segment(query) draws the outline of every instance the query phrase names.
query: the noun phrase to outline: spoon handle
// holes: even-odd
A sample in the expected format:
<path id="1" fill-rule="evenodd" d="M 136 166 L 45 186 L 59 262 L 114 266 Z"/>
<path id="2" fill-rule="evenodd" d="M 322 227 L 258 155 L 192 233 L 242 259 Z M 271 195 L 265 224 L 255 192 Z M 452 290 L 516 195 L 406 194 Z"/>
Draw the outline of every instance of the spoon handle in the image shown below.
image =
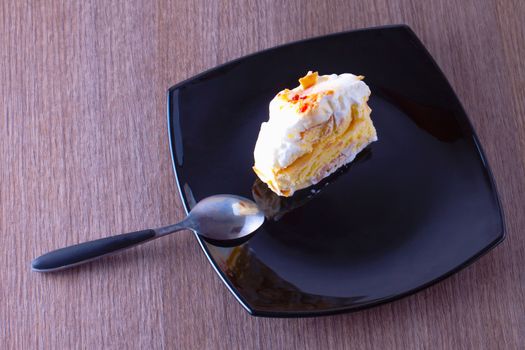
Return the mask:
<path id="1" fill-rule="evenodd" d="M 122 250 L 127 249 L 155 238 L 157 238 L 157 234 L 155 230 L 151 229 L 147 229 L 139 231 L 117 235 L 78 244 L 52 251 L 33 260 L 31 265 L 33 271 L 42 272 L 50 272 L 76 266 Z"/>

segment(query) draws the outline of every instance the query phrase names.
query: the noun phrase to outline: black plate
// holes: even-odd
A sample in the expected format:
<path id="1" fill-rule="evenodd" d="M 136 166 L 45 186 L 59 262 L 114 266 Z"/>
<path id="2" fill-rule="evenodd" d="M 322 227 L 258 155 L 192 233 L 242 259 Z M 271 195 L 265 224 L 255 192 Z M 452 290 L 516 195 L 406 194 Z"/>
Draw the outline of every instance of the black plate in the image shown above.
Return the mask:
<path id="1" fill-rule="evenodd" d="M 248 56 L 220 66 L 176 85 L 168 90 L 168 121 L 173 162 L 182 199 L 187 211 L 199 200 L 213 194 L 230 193 L 252 198 L 252 190 L 279 205 L 280 210 L 248 241 L 236 247 L 221 247 L 199 240 L 212 265 L 242 305 L 254 316 L 309 316 L 353 310 L 392 300 L 419 290 L 461 269 L 504 239 L 504 227 L 500 206 L 491 174 L 477 138 L 459 101 L 443 74 L 410 28 L 406 26 L 390 26 L 348 32 L 292 43 Z M 372 92 L 369 103 L 379 138 L 349 167 L 345 167 L 313 189 L 300 191 L 290 199 L 274 197 L 258 183 L 252 169 L 254 148 L 261 122 L 267 121 L 269 100 L 282 88 L 297 86 L 297 78 L 309 70 L 317 70 L 322 74 L 350 72 L 363 75 Z"/>

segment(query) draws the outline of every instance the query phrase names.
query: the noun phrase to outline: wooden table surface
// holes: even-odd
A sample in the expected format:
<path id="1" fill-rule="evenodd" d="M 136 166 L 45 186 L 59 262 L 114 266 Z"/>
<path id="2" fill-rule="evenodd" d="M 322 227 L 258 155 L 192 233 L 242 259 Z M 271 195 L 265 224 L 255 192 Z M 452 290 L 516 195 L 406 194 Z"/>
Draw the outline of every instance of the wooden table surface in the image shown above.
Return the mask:
<path id="1" fill-rule="evenodd" d="M 272 349 L 339 348 L 416 349 L 429 348 L 458 349 L 515 349 L 525 347 L 525 56 L 525 2 L 521 0 L 391 1 L 292 1 L 271 3 L 267 1 L 9 1 L 0 1 L 0 349 L 8 349 L 174 349 Z M 58 274 L 46 275 L 30 272 L 29 263 L 34 256 L 54 248 L 115 233 L 168 224 L 184 217 L 171 165 L 165 118 L 165 91 L 169 86 L 204 70 L 249 53 L 294 40 L 352 29 L 394 23 L 408 23 L 431 52 L 458 94 L 484 146 L 498 186 L 505 213 L 508 238 L 501 245 L 461 272 L 430 288 L 402 300 L 352 314 L 306 319 L 271 319 L 250 317 L 221 283 L 189 231 L 169 237 L 86 266 Z"/>

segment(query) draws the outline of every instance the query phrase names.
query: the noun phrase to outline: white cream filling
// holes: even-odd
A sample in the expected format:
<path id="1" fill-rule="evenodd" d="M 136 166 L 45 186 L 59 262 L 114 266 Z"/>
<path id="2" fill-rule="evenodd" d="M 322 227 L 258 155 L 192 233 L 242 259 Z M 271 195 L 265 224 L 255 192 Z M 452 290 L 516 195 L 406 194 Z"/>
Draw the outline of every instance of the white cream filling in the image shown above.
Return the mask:
<path id="1" fill-rule="evenodd" d="M 319 76 L 316 83 L 305 90 L 300 86 L 290 91 L 289 94 L 296 94 L 309 95 L 333 90 L 333 94 L 323 94 L 318 104 L 315 108 L 308 109 L 305 113 L 301 113 L 295 104 L 277 96 L 270 102 L 268 122 L 262 123 L 254 153 L 256 168 L 265 173 L 275 168 L 283 168 L 289 165 L 308 151 L 308 146 L 305 141 L 301 139 L 301 133 L 310 128 L 325 122 L 333 115 L 337 126 L 352 115 L 348 112 L 353 104 L 361 106 L 370 94 L 370 88 L 356 76 L 348 73 L 338 75 L 334 74 Z"/>

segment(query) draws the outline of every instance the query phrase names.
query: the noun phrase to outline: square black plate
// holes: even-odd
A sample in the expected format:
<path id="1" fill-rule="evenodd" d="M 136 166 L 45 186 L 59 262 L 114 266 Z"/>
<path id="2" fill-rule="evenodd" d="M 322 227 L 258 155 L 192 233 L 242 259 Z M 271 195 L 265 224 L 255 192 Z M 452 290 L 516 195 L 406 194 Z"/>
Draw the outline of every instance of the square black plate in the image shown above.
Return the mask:
<path id="1" fill-rule="evenodd" d="M 280 219 L 267 221 L 250 240 L 236 247 L 218 247 L 197 238 L 212 265 L 238 300 L 251 314 L 261 316 L 311 316 L 359 309 L 405 296 L 440 280 L 468 264 L 504 239 L 504 226 L 497 194 L 490 171 L 476 136 L 458 99 L 444 76 L 413 31 L 408 26 L 390 26 L 340 33 L 293 43 L 263 51 L 222 65 L 174 86 L 168 90 L 168 123 L 173 163 L 182 199 L 187 212 L 198 201 L 210 195 L 228 193 L 252 198 L 252 187 L 281 206 Z M 280 89 L 297 86 L 297 79 L 309 70 L 317 70 L 321 74 L 350 72 L 363 75 L 372 92 L 369 103 L 379 138 L 354 164 L 339 171 L 314 189 L 300 191 L 290 199 L 282 200 L 264 192 L 251 168 L 253 164 L 253 151 L 261 123 L 267 120 L 269 102 Z"/>

